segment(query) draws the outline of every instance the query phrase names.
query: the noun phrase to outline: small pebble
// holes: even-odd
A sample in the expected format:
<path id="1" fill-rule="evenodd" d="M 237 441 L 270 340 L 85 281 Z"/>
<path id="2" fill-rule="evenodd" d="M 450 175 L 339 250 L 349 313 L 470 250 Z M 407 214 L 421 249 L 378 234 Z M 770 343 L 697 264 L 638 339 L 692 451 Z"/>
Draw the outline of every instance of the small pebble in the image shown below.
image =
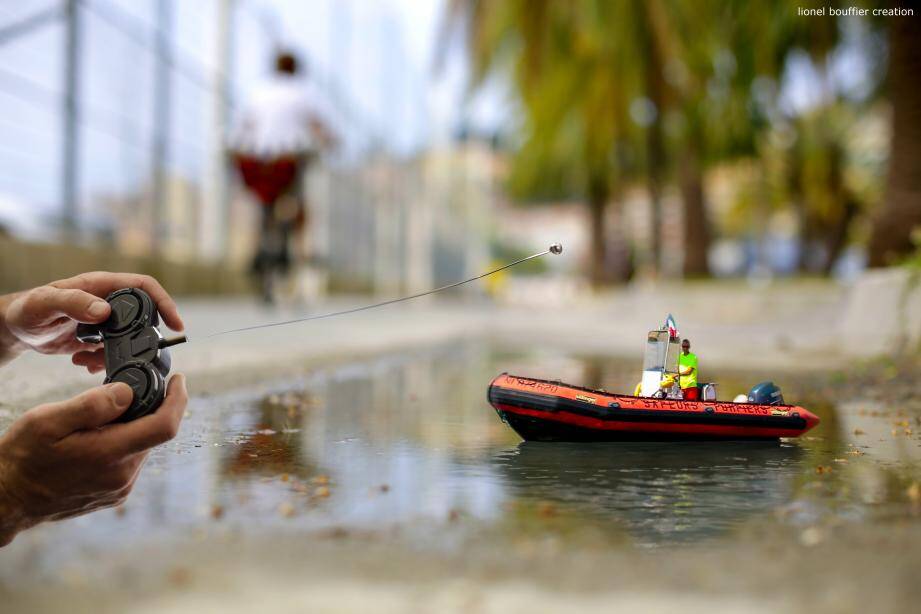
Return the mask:
<path id="1" fill-rule="evenodd" d="M 342 527 L 335 527 L 324 534 L 324 537 L 335 539 L 342 539 L 349 536 L 349 531 Z"/>
<path id="2" fill-rule="evenodd" d="M 175 567 L 168 573 L 168 581 L 173 585 L 179 587 L 187 586 L 191 581 L 192 575 L 190 569 L 183 567 Z"/>
<path id="3" fill-rule="evenodd" d="M 814 547 L 823 541 L 824 536 L 821 530 L 816 527 L 809 527 L 800 533 L 799 540 L 801 544 L 807 547 Z"/>

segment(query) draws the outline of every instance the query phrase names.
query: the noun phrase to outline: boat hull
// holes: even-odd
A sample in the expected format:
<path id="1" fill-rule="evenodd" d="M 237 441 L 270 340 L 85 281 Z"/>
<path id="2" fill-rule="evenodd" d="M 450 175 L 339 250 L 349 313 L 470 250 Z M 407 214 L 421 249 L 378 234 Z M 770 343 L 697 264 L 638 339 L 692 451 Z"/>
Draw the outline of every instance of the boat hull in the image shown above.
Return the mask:
<path id="1" fill-rule="evenodd" d="M 549 381 L 503 374 L 493 380 L 489 387 L 488 400 L 505 422 L 527 441 L 661 441 L 684 440 L 770 440 L 785 437 L 796 437 L 814 427 L 819 421 L 815 415 L 802 407 L 704 401 L 689 401 L 645 398 L 615 394 Z"/>

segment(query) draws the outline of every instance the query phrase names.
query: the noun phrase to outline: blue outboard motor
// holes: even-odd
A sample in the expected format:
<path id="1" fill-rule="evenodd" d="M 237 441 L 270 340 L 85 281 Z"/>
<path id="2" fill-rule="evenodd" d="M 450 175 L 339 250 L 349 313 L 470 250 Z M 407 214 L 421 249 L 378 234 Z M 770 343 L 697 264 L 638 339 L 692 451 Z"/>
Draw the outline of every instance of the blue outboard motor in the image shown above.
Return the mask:
<path id="1" fill-rule="evenodd" d="M 748 394 L 748 402 L 751 403 L 766 405 L 784 405 L 784 399 L 780 387 L 776 385 L 771 381 L 765 381 L 753 386 Z"/>

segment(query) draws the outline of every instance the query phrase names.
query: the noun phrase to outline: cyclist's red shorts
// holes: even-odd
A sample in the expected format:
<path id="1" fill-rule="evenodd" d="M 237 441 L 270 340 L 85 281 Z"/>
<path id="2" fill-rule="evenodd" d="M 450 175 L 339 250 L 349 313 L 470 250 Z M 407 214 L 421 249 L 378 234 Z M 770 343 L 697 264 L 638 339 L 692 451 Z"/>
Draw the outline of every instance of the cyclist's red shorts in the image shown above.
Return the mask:
<path id="1" fill-rule="evenodd" d="M 235 155 L 235 162 L 241 174 L 244 183 L 249 190 L 254 193 L 261 203 L 266 206 L 270 206 L 291 188 L 298 176 L 300 158 L 293 156 L 286 156 L 268 160 L 261 159 L 244 155 Z"/>
<path id="2" fill-rule="evenodd" d="M 699 389 L 695 386 L 696 387 L 684 388 L 682 389 L 683 399 L 693 401 L 699 400 Z"/>

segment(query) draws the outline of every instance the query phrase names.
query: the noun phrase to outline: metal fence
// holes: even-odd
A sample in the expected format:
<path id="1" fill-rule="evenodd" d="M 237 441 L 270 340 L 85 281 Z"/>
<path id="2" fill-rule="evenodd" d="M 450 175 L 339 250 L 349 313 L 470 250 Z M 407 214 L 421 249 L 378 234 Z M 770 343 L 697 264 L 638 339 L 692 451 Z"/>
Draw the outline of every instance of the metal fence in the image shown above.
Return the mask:
<path id="1" fill-rule="evenodd" d="M 240 72 L 252 69 L 251 55 L 267 58 L 278 41 L 260 6 L 241 0 L 182 2 L 175 0 L 39 0 L 0 7 L 0 215 L 16 233 L 36 240 L 102 245 L 128 255 L 161 257 L 173 261 L 220 262 L 241 268 L 252 249 L 258 212 L 236 186 L 223 146 L 226 129 L 242 96 Z M 487 216 L 492 196 L 490 148 L 468 142 L 441 149 L 422 148 L 409 154 L 390 149 L 380 127 L 381 117 L 372 120 L 341 86 L 348 72 L 307 60 L 311 65 L 311 78 L 333 115 L 334 128 L 343 138 L 343 148 L 307 176 L 312 224 L 305 244 L 314 265 L 329 274 L 331 288 L 388 292 L 421 288 L 486 265 Z M 335 4 L 330 27 L 338 27 L 335 45 L 351 45 L 347 20 Z M 382 107 L 393 114 L 406 100 L 397 91 Z M 383 49 L 387 64 L 400 71 L 399 49 Z"/>

